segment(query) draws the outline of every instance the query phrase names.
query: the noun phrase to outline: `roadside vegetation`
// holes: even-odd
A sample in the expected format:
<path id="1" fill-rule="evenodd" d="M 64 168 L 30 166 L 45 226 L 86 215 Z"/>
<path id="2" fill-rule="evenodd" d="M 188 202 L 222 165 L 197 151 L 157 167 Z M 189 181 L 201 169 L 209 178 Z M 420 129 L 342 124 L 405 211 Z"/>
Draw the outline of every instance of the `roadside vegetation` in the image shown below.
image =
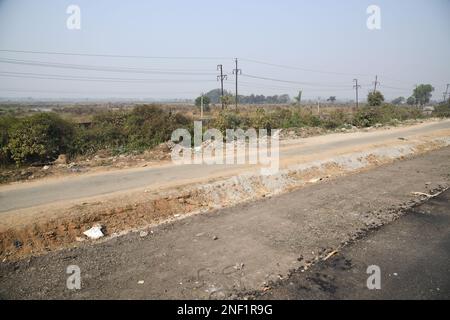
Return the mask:
<path id="1" fill-rule="evenodd" d="M 88 119 L 77 123 L 66 114 L 70 111 L 58 112 L 35 112 L 28 114 L 4 114 L 0 116 L 0 162 L 3 167 L 30 165 L 41 165 L 51 163 L 61 154 L 65 154 L 70 158 L 82 155 L 93 155 L 101 150 L 108 150 L 113 154 L 137 154 L 169 140 L 172 132 L 178 128 L 185 128 L 192 131 L 193 121 L 199 119 L 197 111 L 177 111 L 158 105 L 141 105 L 133 107 L 115 110 L 103 109 L 99 111 L 91 110 Z M 397 106 L 383 103 L 379 95 L 375 94 L 373 101 L 374 106 L 365 106 L 358 109 L 347 107 L 325 107 L 319 114 L 315 108 L 295 105 L 268 107 L 246 107 L 237 112 L 229 109 L 221 110 L 220 106 L 216 106 L 207 112 L 204 124 L 205 129 L 214 127 L 224 132 L 228 129 L 243 128 L 267 129 L 310 128 L 316 127 L 330 130 L 342 128 L 361 127 L 368 127 L 387 124 L 394 125 L 402 121 L 427 117 L 419 108 L 410 106 Z M 450 107 L 448 103 L 437 106 L 432 116 L 450 117 Z M 80 112 L 76 107 L 74 119 Z"/>

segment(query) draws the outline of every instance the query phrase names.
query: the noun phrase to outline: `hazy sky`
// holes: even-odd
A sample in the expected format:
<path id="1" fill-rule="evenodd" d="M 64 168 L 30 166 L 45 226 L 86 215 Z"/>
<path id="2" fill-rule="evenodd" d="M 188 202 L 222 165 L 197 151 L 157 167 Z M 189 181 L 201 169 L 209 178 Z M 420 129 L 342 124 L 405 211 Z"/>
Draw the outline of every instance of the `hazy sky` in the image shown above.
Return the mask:
<path id="1" fill-rule="evenodd" d="M 185 1 L 181 0 L 148 1 L 84 0 L 61 1 L 49 0 L 0 0 L 0 50 L 22 50 L 36 53 L 23 53 L 0 51 L 0 97 L 71 98 L 91 97 L 158 98 L 193 98 L 201 92 L 218 87 L 216 65 L 222 63 L 228 78 L 224 88 L 234 91 L 233 58 L 239 58 L 239 67 L 242 71 L 240 94 L 295 94 L 302 88 L 305 98 L 326 98 L 333 95 L 340 99 L 354 98 L 352 79 L 359 78 L 363 98 L 372 87 L 375 75 L 379 76 L 380 89 L 388 99 L 400 96 L 409 96 L 416 83 L 431 83 L 436 89 L 433 99 L 441 99 L 446 84 L 450 82 L 450 0 L 370 0 L 317 0 L 313 1 L 273 0 Z M 81 10 L 81 30 L 69 30 L 65 24 L 69 16 L 65 11 L 70 4 L 77 4 Z M 366 25 L 368 5 L 377 4 L 381 10 L 381 30 L 369 30 Z M 35 52 L 51 52 L 93 54 L 80 56 L 45 54 Z M 278 79 L 286 82 L 258 79 L 250 76 Z M 252 59 L 286 67 L 255 63 Z"/>

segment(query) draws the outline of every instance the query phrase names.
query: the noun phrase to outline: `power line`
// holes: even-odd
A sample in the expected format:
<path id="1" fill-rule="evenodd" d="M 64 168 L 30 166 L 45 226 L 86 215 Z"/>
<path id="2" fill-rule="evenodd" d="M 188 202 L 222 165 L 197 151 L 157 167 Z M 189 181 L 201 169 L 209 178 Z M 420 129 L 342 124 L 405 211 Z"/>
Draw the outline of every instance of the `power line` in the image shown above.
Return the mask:
<path id="1" fill-rule="evenodd" d="M 317 73 L 330 74 L 348 76 L 371 76 L 373 75 L 365 74 L 355 74 L 340 72 L 329 71 L 310 69 L 301 67 L 285 65 L 266 62 L 251 59 L 241 58 L 242 61 L 252 62 L 253 63 L 265 65 L 282 68 L 286 69 L 301 70 L 301 71 Z"/>
<path id="2" fill-rule="evenodd" d="M 188 56 L 159 56 L 137 55 L 129 55 L 107 54 L 80 53 L 59 52 L 49 51 L 42 51 L 20 50 L 0 49 L 0 52 L 18 53 L 33 54 L 51 55 L 74 56 L 99 57 L 118 58 L 146 59 L 153 59 L 176 60 L 210 60 L 233 59 L 229 57 L 222 57 Z"/>
<path id="3" fill-rule="evenodd" d="M 25 50 L 0 49 L 0 52 L 29 54 L 52 55 L 71 56 L 96 57 L 119 58 L 145 59 L 176 60 L 214 60 L 233 59 L 230 57 L 196 56 L 161 56 L 139 55 L 127 55 L 111 54 L 107 53 L 103 54 L 93 53 L 75 53 L 69 52 L 47 51 Z M 359 73 L 352 73 L 331 71 L 325 70 L 311 69 L 297 66 L 293 66 L 280 64 L 245 58 L 241 58 L 240 60 L 258 64 L 286 69 L 297 70 L 316 73 L 349 76 L 354 76 L 371 77 L 371 74 Z M 390 79 L 397 82 L 401 82 L 406 84 L 410 84 L 405 81 L 399 80 L 386 75 L 382 75 L 383 78 Z"/>
<path id="4" fill-rule="evenodd" d="M 383 88 L 396 90 L 403 91 L 407 91 L 412 89 L 410 88 L 404 88 L 396 87 L 388 86 L 380 84 L 379 86 Z"/>
<path id="5" fill-rule="evenodd" d="M 1 76 L 9 77 L 22 78 L 43 79 L 60 80 L 83 81 L 111 82 L 141 83 L 152 82 L 160 83 L 163 82 L 214 82 L 214 80 L 185 79 L 181 80 L 175 79 L 157 79 L 135 78 L 117 78 L 113 77 L 109 78 L 105 77 L 74 76 L 69 76 L 50 74 L 30 73 L 14 72 L 10 72 L 0 71 Z"/>
<path id="6" fill-rule="evenodd" d="M 41 61 L 25 60 L 9 59 L 0 59 L 0 63 L 43 67 L 59 68 L 66 69 L 87 70 L 91 71 L 112 72 L 136 73 L 147 74 L 161 74 L 184 75 L 212 75 L 215 73 L 207 72 L 192 72 L 175 70 L 153 69 L 147 69 L 128 67 L 99 66 L 86 65 L 74 64 L 58 63 Z"/>
<path id="7" fill-rule="evenodd" d="M 297 87 L 291 86 L 285 86 L 273 85 L 256 83 L 252 82 L 248 82 L 240 80 L 239 83 L 240 86 L 256 88 L 274 89 L 291 90 L 298 90 L 298 85 Z M 312 92 L 320 92 L 329 91 L 336 92 L 353 91 L 352 87 L 348 86 L 347 88 L 328 88 L 324 87 L 308 88 L 303 90 L 303 91 Z"/>
<path id="8" fill-rule="evenodd" d="M 289 80 L 286 80 L 274 78 L 259 76 L 243 73 L 242 76 L 250 78 L 264 80 L 269 81 L 280 82 L 284 83 L 297 84 L 309 86 L 316 86 L 341 87 L 348 87 L 347 85 L 341 84 L 327 84 L 321 83 L 305 82 Z"/>
<path id="9" fill-rule="evenodd" d="M 48 93 L 71 94 L 108 94 L 112 95 L 119 94 L 123 95 L 136 94 L 143 94 L 141 95 L 147 94 L 156 93 L 152 91 L 134 91 L 130 92 L 126 91 L 127 92 L 107 91 L 72 91 L 50 90 L 44 90 L 22 89 L 16 89 L 4 88 L 0 88 L 0 92 L 4 91 L 5 92 L 18 92 L 25 93 L 29 92 L 38 93 Z M 163 91 L 157 91 L 158 94 L 164 93 L 187 94 L 197 94 L 197 91 L 178 91 L 172 92 L 174 91 L 166 92 L 168 91 L 161 92 Z"/>
<path id="10" fill-rule="evenodd" d="M 306 68 L 302 67 L 286 65 L 267 62 L 255 60 L 253 59 L 247 59 L 241 58 L 242 61 L 245 61 L 259 64 L 264 65 L 286 69 L 297 70 L 308 72 L 326 74 L 346 76 L 372 77 L 370 76 L 373 76 L 371 74 L 359 73 L 350 73 L 330 71 L 313 69 Z M 411 83 L 401 80 L 396 79 L 390 76 L 384 75 L 381 76 L 384 78 L 389 79 L 393 81 L 410 85 Z"/>

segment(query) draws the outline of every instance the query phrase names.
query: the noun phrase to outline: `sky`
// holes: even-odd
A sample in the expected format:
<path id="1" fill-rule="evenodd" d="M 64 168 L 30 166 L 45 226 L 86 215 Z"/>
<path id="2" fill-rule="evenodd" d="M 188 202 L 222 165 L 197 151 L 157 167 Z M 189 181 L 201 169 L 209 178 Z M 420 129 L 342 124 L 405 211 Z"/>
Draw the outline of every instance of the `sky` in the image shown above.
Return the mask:
<path id="1" fill-rule="evenodd" d="M 450 0 L 317 0 L 313 1 L 275 0 L 189 0 L 139 1 L 93 0 L 0 0 L 0 98 L 32 97 L 37 99 L 52 98 L 117 98 L 190 99 L 221 85 L 217 81 L 217 65 L 222 64 L 226 78 L 224 88 L 234 93 L 235 77 L 232 73 L 236 57 L 242 73 L 239 77 L 239 94 L 288 94 L 292 97 L 302 90 L 304 99 L 324 99 L 334 95 L 339 100 L 354 99 L 353 79 L 359 79 L 361 100 L 371 91 L 377 74 L 380 89 L 387 99 L 410 96 L 415 84 L 430 83 L 436 88 L 432 99 L 440 100 L 450 78 Z M 370 15 L 366 10 L 371 4 L 380 7 L 380 29 L 370 30 L 366 23 Z M 66 12 L 70 4 L 80 7 L 80 29 L 69 29 L 66 24 L 71 15 Z"/>

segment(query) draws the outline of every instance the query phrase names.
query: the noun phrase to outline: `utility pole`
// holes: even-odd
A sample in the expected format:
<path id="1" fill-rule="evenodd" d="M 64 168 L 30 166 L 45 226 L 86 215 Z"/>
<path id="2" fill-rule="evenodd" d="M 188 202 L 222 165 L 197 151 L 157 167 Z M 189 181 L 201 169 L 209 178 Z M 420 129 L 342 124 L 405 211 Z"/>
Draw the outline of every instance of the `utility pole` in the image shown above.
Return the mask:
<path id="1" fill-rule="evenodd" d="M 374 85 L 374 91 L 373 92 L 375 93 L 377 89 L 377 85 L 380 84 L 377 79 L 377 75 L 376 74 Z"/>
<path id="2" fill-rule="evenodd" d="M 446 86 L 446 90 L 443 94 L 444 98 L 444 100 L 443 102 L 445 103 L 447 99 L 447 95 L 449 94 L 448 90 L 449 91 L 450 84 L 447 84 Z"/>
<path id="3" fill-rule="evenodd" d="M 320 117 L 320 99 L 322 98 L 318 97 L 317 104 L 318 117 L 319 115 Z"/>
<path id="4" fill-rule="evenodd" d="M 301 105 L 302 91 L 303 90 L 299 90 L 298 97 L 297 96 L 298 102 L 299 107 Z"/>
<path id="5" fill-rule="evenodd" d="M 239 59 L 235 58 L 235 70 L 234 68 L 233 73 L 235 76 L 235 82 L 236 80 L 235 89 L 235 104 L 236 112 L 238 109 L 238 75 L 243 73 L 241 69 L 238 69 L 238 60 Z"/>
<path id="6" fill-rule="evenodd" d="M 353 87 L 356 91 L 356 108 L 360 107 L 359 106 L 358 95 L 358 89 L 362 87 L 359 85 L 358 84 L 358 79 L 357 79 L 352 80 L 356 83 L 355 84 Z"/>
<path id="7" fill-rule="evenodd" d="M 417 108 L 419 105 L 419 101 L 417 95 L 418 95 L 417 88 L 418 90 L 418 86 L 416 83 L 415 88 L 414 95 L 416 106 Z"/>
<path id="8" fill-rule="evenodd" d="M 220 64 L 216 67 L 218 68 L 216 69 L 220 71 L 220 75 L 217 76 L 217 80 L 221 82 L 221 99 L 222 111 L 224 108 L 224 100 L 223 102 L 224 94 L 223 82 L 226 78 L 227 80 L 227 75 L 223 75 L 223 66 L 224 65 Z"/>
<path id="9" fill-rule="evenodd" d="M 204 102 L 204 95 L 202 92 L 201 97 L 201 120 L 203 120 L 203 116 Z"/>

